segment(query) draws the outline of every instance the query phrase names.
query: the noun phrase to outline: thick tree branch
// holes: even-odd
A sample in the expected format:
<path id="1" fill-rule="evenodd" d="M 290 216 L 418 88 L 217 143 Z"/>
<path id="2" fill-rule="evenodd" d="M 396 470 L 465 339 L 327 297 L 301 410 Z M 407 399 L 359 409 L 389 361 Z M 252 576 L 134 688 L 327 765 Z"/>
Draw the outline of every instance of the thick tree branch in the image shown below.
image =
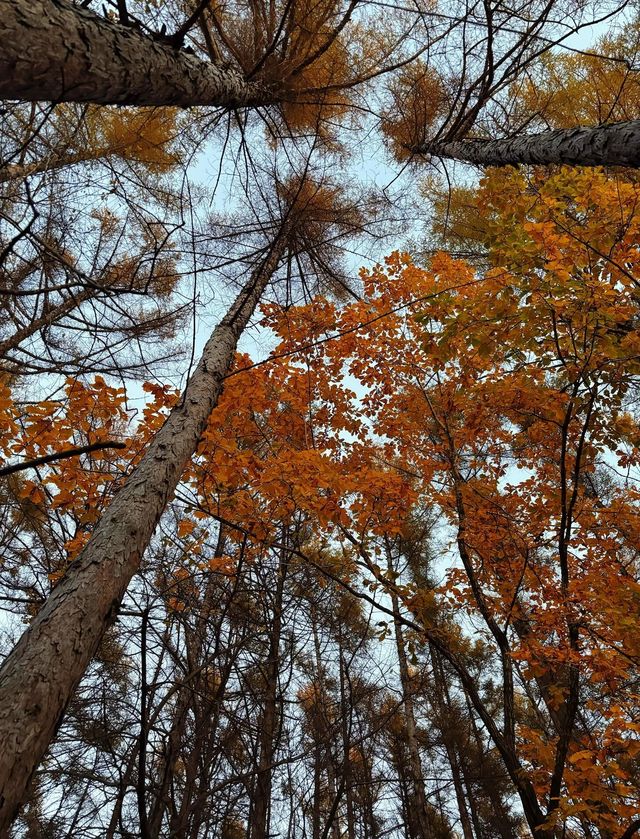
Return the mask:
<path id="1" fill-rule="evenodd" d="M 145 106 L 175 105 L 185 107 L 205 105 L 233 108 L 255 106 L 273 101 L 273 96 L 258 83 L 248 82 L 234 66 L 202 61 L 189 51 L 176 48 L 159 36 L 155 38 L 144 34 L 134 26 L 126 26 L 101 17 L 66 0 L 0 0 L 0 18 L 3 24 L 3 36 L 0 42 L 0 98 L 34 101 L 83 102 Z"/>

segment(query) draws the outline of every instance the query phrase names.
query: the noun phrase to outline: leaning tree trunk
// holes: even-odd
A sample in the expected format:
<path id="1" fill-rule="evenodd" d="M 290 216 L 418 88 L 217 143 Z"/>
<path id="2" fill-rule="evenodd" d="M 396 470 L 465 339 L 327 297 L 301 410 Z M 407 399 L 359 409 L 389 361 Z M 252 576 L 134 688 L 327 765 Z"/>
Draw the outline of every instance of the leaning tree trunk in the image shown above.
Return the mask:
<path id="1" fill-rule="evenodd" d="M 524 135 L 502 140 L 480 139 L 464 139 L 460 141 L 425 143 L 411 149 L 416 154 L 455 159 L 481 166 L 564 164 L 580 166 L 613 166 L 640 167 L 640 119 L 608 125 L 554 130 L 532 135 Z"/>
<path id="2" fill-rule="evenodd" d="M 224 377 L 231 366 L 238 340 L 285 251 L 290 226 L 285 222 L 261 265 L 257 268 L 207 342 L 200 361 L 188 383 L 183 396 L 149 446 L 141 462 L 96 525 L 90 541 L 71 566 L 0 669 L 0 837 L 5 835 L 23 800 L 30 777 L 49 746 L 73 692 L 93 656 L 104 633 L 115 616 L 122 596 L 136 571 L 157 524 L 199 442 L 210 415 L 222 391 Z"/>
<path id="3" fill-rule="evenodd" d="M 216 64 L 198 59 L 189 51 L 175 47 L 166 39 L 143 34 L 139 29 L 113 22 L 66 0 L 0 0 L 0 20 L 2 24 L 0 43 L 0 98 L 34 101 L 77 102 L 147 106 L 175 105 L 180 106 L 208 105 L 235 108 L 268 103 L 268 93 L 257 83 L 248 82 L 238 70 L 227 64 Z"/>

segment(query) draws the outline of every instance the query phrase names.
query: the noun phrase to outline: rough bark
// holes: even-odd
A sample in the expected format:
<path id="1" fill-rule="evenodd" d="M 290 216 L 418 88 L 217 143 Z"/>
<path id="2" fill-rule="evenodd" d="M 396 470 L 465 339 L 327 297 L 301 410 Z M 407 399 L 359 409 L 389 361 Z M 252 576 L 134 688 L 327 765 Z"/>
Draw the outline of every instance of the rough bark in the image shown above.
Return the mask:
<path id="1" fill-rule="evenodd" d="M 269 93 L 258 84 L 247 82 L 241 73 L 230 65 L 202 61 L 190 52 L 173 46 L 165 40 L 146 35 L 133 26 L 125 26 L 97 15 L 66 0 L 0 0 L 2 35 L 0 39 L 0 98 L 32 101 L 81 102 L 146 106 L 178 105 L 183 107 L 206 105 L 234 108 L 268 103 Z"/>
<path id="2" fill-rule="evenodd" d="M 564 164 L 580 166 L 610 166 L 617 165 L 638 168 L 640 164 L 640 119 L 615 124 L 593 127 L 579 127 L 548 131 L 533 135 L 523 135 L 508 139 L 497 140 L 483 139 L 469 139 L 439 143 L 426 143 L 411 150 L 417 154 L 454 159 L 481 166 Z"/>
<path id="3" fill-rule="evenodd" d="M 0 669 L 0 836 L 5 835 L 24 798 L 29 779 L 54 736 L 71 695 L 94 654 L 105 631 L 116 614 L 121 599 L 151 539 L 156 526 L 179 481 L 184 468 L 195 451 L 210 414 L 217 403 L 240 336 L 284 252 L 288 233 L 285 225 L 264 261 L 254 272 L 206 344 L 201 359 L 187 385 L 184 395 L 150 445 L 139 465 L 95 527 L 90 541 L 69 569 Z"/>

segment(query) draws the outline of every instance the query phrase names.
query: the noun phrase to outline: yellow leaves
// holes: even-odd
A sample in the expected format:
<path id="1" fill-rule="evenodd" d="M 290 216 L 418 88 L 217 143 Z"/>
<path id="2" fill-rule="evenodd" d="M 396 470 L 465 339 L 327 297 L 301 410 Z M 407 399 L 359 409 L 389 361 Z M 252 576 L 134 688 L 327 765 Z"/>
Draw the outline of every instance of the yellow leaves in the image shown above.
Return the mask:
<path id="1" fill-rule="evenodd" d="M 119 226 L 119 220 L 117 216 L 105 206 L 101 208 L 95 208 L 91 210 L 90 214 L 92 218 L 99 222 L 101 234 L 107 239 L 111 239 L 117 231 Z"/>
<path id="2" fill-rule="evenodd" d="M 306 713 L 311 713 L 316 706 L 320 706 L 325 698 L 319 686 L 313 682 L 309 682 L 300 688 L 297 693 L 297 699 L 300 704 Z"/>
<path id="3" fill-rule="evenodd" d="M 14 412 L 13 401 L 11 394 L 11 388 L 0 381 L 0 411 L 2 411 L 1 416 L 5 419 L 6 414 Z"/>
<path id="4" fill-rule="evenodd" d="M 22 447 L 18 439 L 20 434 L 19 418 L 21 413 L 18 407 L 14 402 L 12 393 L 9 387 L 0 383 L 0 454 L 7 458 L 21 451 Z"/>
<path id="5" fill-rule="evenodd" d="M 80 110 L 77 106 L 62 103 L 56 106 L 52 118 L 54 148 L 53 161 L 54 167 L 57 159 L 61 162 L 76 163 L 113 159 L 115 157 L 144 166 L 149 171 L 157 175 L 167 172 L 180 161 L 176 141 L 179 131 L 177 110 L 172 108 L 132 108 L 89 105 Z M 105 233 L 111 235 L 107 226 Z"/>
<path id="6" fill-rule="evenodd" d="M 429 174 L 420 185 L 420 192 L 433 207 L 432 228 L 439 240 L 455 250 L 470 250 L 489 241 L 490 216 L 485 206 L 485 212 L 479 212 L 477 197 L 477 190 L 470 187 L 453 186 Z"/>
<path id="7" fill-rule="evenodd" d="M 77 556 L 87 543 L 90 537 L 90 530 L 79 530 L 74 537 L 66 541 L 64 546 L 67 554 L 67 558 L 69 562 L 73 560 Z"/>
<path id="8" fill-rule="evenodd" d="M 352 100 L 352 87 L 367 70 L 375 67 L 380 48 L 359 23 L 351 19 L 351 14 L 340 0 L 292 0 L 286 3 L 273 3 L 268 6 L 256 3 L 236 7 L 233 12 L 219 4 L 212 5 L 210 12 L 227 48 L 231 50 L 239 66 L 250 76 L 272 90 L 288 129 L 294 131 L 311 131 L 331 144 L 338 144 L 335 122 L 349 111 Z"/>
<path id="9" fill-rule="evenodd" d="M 435 592 L 432 590 L 421 589 L 404 600 L 405 604 L 417 618 L 423 626 L 430 627 L 432 626 L 438 614 L 438 604 Z"/>
<path id="10" fill-rule="evenodd" d="M 638 20 L 630 22 L 621 34 L 603 38 L 593 47 L 593 52 L 580 54 L 547 52 L 530 71 L 513 89 L 516 109 L 523 115 L 542 114 L 550 127 L 567 128 L 577 125 L 595 125 L 635 119 L 640 115 L 640 84 L 636 73 L 629 71 L 627 60 L 634 64 L 639 49 Z M 602 55 L 623 60 L 602 60 Z"/>
<path id="11" fill-rule="evenodd" d="M 316 130 L 327 139 L 332 139 L 333 132 L 328 129 L 327 122 L 341 118 L 348 110 L 351 98 L 347 86 L 354 76 L 352 59 L 346 46 L 338 39 L 333 38 L 326 49 L 322 49 L 322 39 L 328 40 L 332 38 L 332 33 L 319 31 L 315 41 L 302 36 L 292 44 L 293 68 L 286 81 L 287 92 L 281 103 L 281 111 L 288 127 L 293 131 Z M 313 55 L 312 50 L 319 55 L 306 66 L 301 66 Z M 307 36 L 305 30 L 301 28 L 299 32 Z"/>
<path id="12" fill-rule="evenodd" d="M 363 208 L 348 197 L 343 186 L 328 182 L 316 181 L 308 176 L 301 181 L 295 178 L 278 185 L 278 192 L 288 208 L 292 225 L 294 240 L 307 247 L 321 247 L 327 230 L 332 227 L 359 229 L 363 224 Z"/>
<path id="13" fill-rule="evenodd" d="M 590 768 L 594 765 L 595 758 L 591 750 L 581 750 L 569 755 L 568 762 L 581 768 L 587 767 Z"/>
<path id="14" fill-rule="evenodd" d="M 115 108 L 91 107 L 87 116 L 87 124 L 102 155 L 115 154 L 124 159 L 140 163 L 151 171 L 158 173 L 166 172 L 180 161 L 174 149 L 177 130 L 177 110 L 170 108 Z"/>
<path id="15" fill-rule="evenodd" d="M 319 544 L 309 543 L 303 547 L 302 553 L 304 558 L 300 557 L 295 564 L 306 566 L 311 565 L 314 573 L 314 583 L 323 588 L 330 584 L 330 579 L 340 579 L 349 582 L 357 573 L 357 566 L 352 551 L 345 547 L 340 551 L 324 548 Z M 341 605 L 345 614 L 341 614 L 341 619 L 347 624 L 349 617 L 353 617 L 355 612 L 353 601 L 339 600 L 336 594 L 336 611 L 340 611 Z"/>

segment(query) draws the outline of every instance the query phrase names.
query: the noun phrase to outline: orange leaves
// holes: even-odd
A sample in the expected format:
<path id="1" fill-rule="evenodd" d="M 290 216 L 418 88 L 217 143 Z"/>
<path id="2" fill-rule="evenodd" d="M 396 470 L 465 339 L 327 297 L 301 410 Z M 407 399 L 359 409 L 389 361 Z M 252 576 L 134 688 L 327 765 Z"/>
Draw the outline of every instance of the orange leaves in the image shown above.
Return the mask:
<path id="1" fill-rule="evenodd" d="M 154 396 L 143 412 L 142 419 L 133 433 L 124 389 L 110 385 L 103 377 L 97 376 L 90 382 L 67 379 L 63 392 L 52 398 L 23 406 L 13 403 L 8 387 L 0 392 L 5 408 L 3 412 L 4 424 L 0 431 L 0 450 L 5 457 L 25 461 L 104 441 L 114 441 L 126 444 L 122 449 L 108 448 L 60 459 L 8 478 L 6 485 L 14 500 L 16 523 L 38 529 L 43 533 L 48 528 L 55 532 L 59 525 L 61 531 L 55 536 L 66 553 L 66 561 L 73 559 L 87 542 L 93 525 L 99 518 L 128 470 L 139 458 L 147 441 L 164 420 L 167 408 L 178 396 L 168 387 L 149 385 L 143 388 Z M 65 570 L 63 566 L 48 570 L 50 574 L 59 575 Z"/>
<path id="2" fill-rule="evenodd" d="M 352 88 L 367 71 L 376 67 L 376 61 L 385 48 L 368 34 L 361 25 L 351 20 L 354 6 L 335 0 L 294 0 L 286 3 L 238 3 L 233 11 L 221 4 L 213 4 L 210 12 L 223 43 L 246 74 L 272 90 L 287 128 L 293 131 L 312 131 L 332 142 L 336 141 L 335 122 L 347 112 L 352 102 Z"/>
<path id="3" fill-rule="evenodd" d="M 177 496 L 176 531 L 180 558 L 158 583 L 169 612 L 187 612 L 201 601 L 201 575 L 234 575 L 238 542 L 248 565 L 259 560 L 265 549 L 281 549 L 285 533 L 299 537 L 297 563 L 308 561 L 310 577 L 341 578 L 357 585 L 361 573 L 377 598 L 391 592 L 454 660 L 472 658 L 467 626 L 479 627 L 489 674 L 509 666 L 529 684 L 517 696 L 517 756 L 543 802 L 556 759 L 558 720 L 567 718 L 571 679 L 576 672 L 590 737 L 576 728 L 569 750 L 559 819 L 584 813 L 603 831 L 619 824 L 630 810 L 610 793 L 626 796 L 627 773 L 638 753 L 637 702 L 628 689 L 638 677 L 640 594 L 637 568 L 640 494 L 618 469 L 639 463 L 640 432 L 629 396 L 636 373 L 636 268 L 631 237 L 640 233 L 630 208 L 637 197 L 635 185 L 610 183 L 598 172 L 573 179 L 564 171 L 529 185 L 520 173 L 488 175 L 479 193 L 488 220 L 481 228 L 493 267 L 483 271 L 439 253 L 424 269 L 399 252 L 363 275 L 364 299 L 340 307 L 322 297 L 286 310 L 269 303 L 262 311 L 278 342 L 273 357 L 255 365 L 240 355 Z M 42 486 L 25 482 L 22 491 L 32 507 L 57 509 L 73 521 L 66 550 L 77 552 L 117 481 L 180 396 L 167 386 L 146 384 L 150 400 L 123 462 L 110 453 L 48 469 Z M 22 450 L 35 454 L 73 440 L 125 433 L 128 417 L 123 393 L 98 378 L 91 384 L 68 383 L 65 403 L 50 399 L 21 413 L 1 390 L 9 428 L 23 425 Z M 439 585 L 407 584 L 402 571 L 381 569 L 378 545 L 399 544 L 416 509 L 432 510 L 438 527 Z M 311 221 L 332 216 L 334 193 L 300 193 Z M 204 531 L 207 516 L 222 522 L 226 544 L 213 556 Z M 318 703 L 317 685 L 309 684 L 298 697 L 308 717 Z M 624 231 L 616 234 L 610 206 L 626 211 Z M 615 263 L 594 255 L 584 239 L 603 248 Z M 501 639 L 492 659 L 491 636 Z"/>
<path id="4" fill-rule="evenodd" d="M 322 123 L 342 117 L 348 110 L 350 101 L 348 85 L 355 75 L 351 56 L 347 47 L 340 39 L 334 37 L 330 30 L 320 26 L 314 31 L 305 30 L 304 24 L 299 24 L 296 32 L 298 36 L 291 46 L 291 71 L 286 79 L 287 92 L 281 104 L 281 110 L 287 126 L 294 131 L 309 129 L 328 135 Z"/>
<path id="5" fill-rule="evenodd" d="M 143 411 L 143 422 L 140 430 L 141 444 L 146 443 L 155 432 L 163 425 L 169 410 L 175 405 L 179 397 L 179 393 L 169 385 L 159 385 L 155 383 L 145 382 L 142 387 L 144 391 L 152 396 L 151 400 L 145 404 Z"/>
<path id="6" fill-rule="evenodd" d="M 196 526 L 195 522 L 187 519 L 179 521 L 177 529 L 177 534 L 179 538 L 183 538 L 192 534 Z"/>
<path id="7" fill-rule="evenodd" d="M 0 379 L 0 452 L 5 460 L 12 454 L 14 439 L 18 432 L 18 421 L 19 412 L 17 406 L 14 404 L 10 387 L 6 385 Z"/>
<path id="8" fill-rule="evenodd" d="M 416 61 L 407 66 L 394 80 L 389 90 L 391 100 L 382 117 L 381 126 L 396 159 L 401 162 L 411 155 L 413 149 L 423 144 L 428 140 L 431 128 L 446 107 L 447 99 L 444 82 L 433 70 L 420 61 Z"/>

